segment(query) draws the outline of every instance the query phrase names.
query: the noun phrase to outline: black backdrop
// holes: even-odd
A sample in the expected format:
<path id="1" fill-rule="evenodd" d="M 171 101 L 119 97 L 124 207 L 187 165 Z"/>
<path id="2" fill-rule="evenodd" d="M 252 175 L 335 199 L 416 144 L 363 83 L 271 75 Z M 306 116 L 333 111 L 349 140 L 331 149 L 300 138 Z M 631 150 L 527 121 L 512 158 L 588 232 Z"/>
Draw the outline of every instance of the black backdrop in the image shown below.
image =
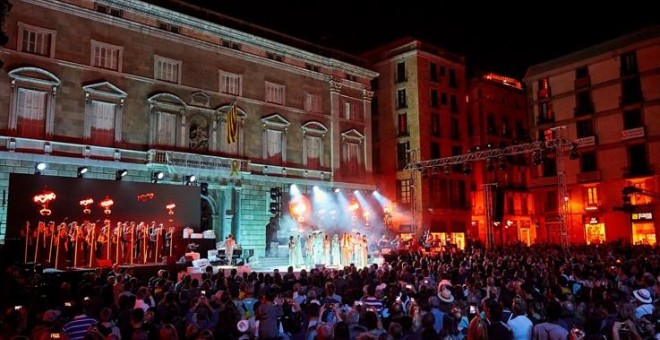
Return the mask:
<path id="1" fill-rule="evenodd" d="M 39 221 L 60 223 L 64 221 L 66 223 L 87 221 L 96 222 L 109 218 L 113 227 L 119 222 L 132 221 L 149 223 L 153 221 L 166 227 L 172 226 L 177 227 L 177 231 L 187 227 L 193 228 L 197 233 L 200 229 L 200 188 L 195 186 L 143 183 L 135 182 L 20 174 L 12 173 L 10 177 L 8 199 L 8 208 L 6 239 L 11 241 L 20 238 L 20 232 L 26 221 L 30 222 L 31 228 L 35 228 Z M 40 216 L 41 205 L 34 202 L 33 197 L 45 191 L 52 191 L 57 196 L 48 206 L 52 212 L 50 216 Z M 106 215 L 99 203 L 108 196 L 114 203 L 111 214 Z M 91 197 L 95 202 L 89 206 L 91 214 L 84 214 L 80 201 Z M 173 215 L 169 215 L 165 206 L 170 203 L 176 204 Z"/>

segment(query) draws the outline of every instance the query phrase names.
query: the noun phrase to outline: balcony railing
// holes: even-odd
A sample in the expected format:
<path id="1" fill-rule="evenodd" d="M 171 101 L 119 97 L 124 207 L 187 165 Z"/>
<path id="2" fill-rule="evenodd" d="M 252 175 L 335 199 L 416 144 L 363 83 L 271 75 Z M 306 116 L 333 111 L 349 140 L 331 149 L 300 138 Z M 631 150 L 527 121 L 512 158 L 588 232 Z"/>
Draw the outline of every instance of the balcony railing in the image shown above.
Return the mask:
<path id="1" fill-rule="evenodd" d="M 601 180 L 601 174 L 600 170 L 596 170 L 596 171 L 585 172 L 579 173 L 577 175 L 577 181 L 581 183 L 596 182 L 602 181 Z"/>
<path id="2" fill-rule="evenodd" d="M 516 191 L 527 191 L 528 188 L 526 184 L 524 183 L 508 183 L 504 185 L 505 190 Z"/>
<path id="3" fill-rule="evenodd" d="M 0 146 L 4 146 L 6 151 L 13 152 L 26 152 L 31 153 L 84 158 L 104 160 L 124 161 L 134 163 L 145 163 L 147 159 L 147 152 L 118 148 L 88 145 L 81 143 L 74 143 L 26 138 L 6 136 L 0 136 Z"/>
<path id="4" fill-rule="evenodd" d="M 556 176 L 553 176 L 549 177 L 544 177 L 530 178 L 528 183 L 528 187 L 531 188 L 541 187 L 548 186 L 555 186 L 558 184 L 558 180 Z"/>
<path id="5" fill-rule="evenodd" d="M 624 95 L 620 97 L 620 106 L 622 106 L 639 103 L 643 101 L 643 97 L 641 92 L 632 92 L 628 93 L 624 93 Z"/>
<path id="6" fill-rule="evenodd" d="M 592 114 L 595 112 L 593 104 L 589 103 L 590 104 L 583 104 L 578 106 L 574 108 L 574 116 L 580 116 Z"/>
<path id="7" fill-rule="evenodd" d="M 553 117 L 547 117 L 539 116 L 537 119 L 537 125 L 541 125 L 545 124 L 554 123 L 554 121 L 555 121 Z"/>
<path id="8" fill-rule="evenodd" d="M 638 165 L 638 166 L 626 167 L 623 168 L 624 177 L 626 178 L 645 177 L 654 175 L 654 171 L 651 165 Z"/>
<path id="9" fill-rule="evenodd" d="M 574 84 L 574 88 L 577 89 L 588 87 L 591 85 L 589 76 L 581 78 L 575 80 Z"/>

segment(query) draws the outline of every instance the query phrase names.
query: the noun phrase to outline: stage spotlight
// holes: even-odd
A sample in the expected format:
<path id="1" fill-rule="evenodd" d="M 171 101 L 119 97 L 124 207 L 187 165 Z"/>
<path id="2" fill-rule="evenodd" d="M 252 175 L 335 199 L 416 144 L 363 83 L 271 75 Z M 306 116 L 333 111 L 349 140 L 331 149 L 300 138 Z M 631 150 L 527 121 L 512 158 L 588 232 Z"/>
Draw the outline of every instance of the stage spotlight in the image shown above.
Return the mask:
<path id="1" fill-rule="evenodd" d="M 275 200 L 279 199 L 282 195 L 282 193 L 281 189 L 277 187 L 274 187 L 270 189 L 270 194 L 271 200 Z"/>
<path id="2" fill-rule="evenodd" d="M 501 155 L 498 159 L 498 168 L 501 170 L 505 170 L 507 165 L 506 164 L 506 159 L 502 156 Z"/>
<path id="3" fill-rule="evenodd" d="M 570 150 L 569 157 L 570 160 L 575 160 L 579 158 L 579 154 L 577 149 L 577 145 L 574 144 L 571 148 Z"/>
<path id="4" fill-rule="evenodd" d="M 537 166 L 543 164 L 544 160 L 544 158 L 542 150 L 538 150 L 540 151 L 534 151 L 532 154 L 532 160 L 533 164 Z"/>
<path id="5" fill-rule="evenodd" d="M 486 167 L 487 171 L 491 172 L 494 171 L 494 167 L 492 158 L 488 158 L 487 160 L 486 158 Z"/>
<path id="6" fill-rule="evenodd" d="M 194 175 L 189 175 L 185 177 L 185 185 L 190 185 L 194 184 L 196 180 L 196 176 Z"/>
<path id="7" fill-rule="evenodd" d="M 88 172 L 88 167 L 84 166 L 80 167 L 78 167 L 77 172 L 77 178 L 83 178 L 85 173 Z"/>
<path id="8" fill-rule="evenodd" d="M 164 173 L 160 171 L 157 171 L 152 173 L 152 181 L 153 183 L 157 183 L 158 181 L 163 179 L 164 177 Z"/>
<path id="9" fill-rule="evenodd" d="M 43 162 L 40 162 L 35 164 L 35 174 L 40 175 L 41 175 L 43 171 L 47 168 L 47 164 Z"/>
<path id="10" fill-rule="evenodd" d="M 201 195 L 206 196 L 208 195 L 208 187 L 210 185 L 206 182 L 202 182 L 204 183 L 200 183 L 200 185 Z"/>
<path id="11" fill-rule="evenodd" d="M 337 193 L 341 192 L 341 189 L 340 188 L 336 188 L 335 187 L 334 192 Z"/>
<path id="12" fill-rule="evenodd" d="M 449 165 L 445 165 L 443 169 L 443 171 L 444 175 L 449 176 L 451 172 L 451 167 Z"/>
<path id="13" fill-rule="evenodd" d="M 466 161 L 463 165 L 462 170 L 463 174 L 468 175 L 472 172 L 471 171 L 470 164 L 467 162 Z"/>
<path id="14" fill-rule="evenodd" d="M 127 175 L 127 171 L 126 169 L 116 170 L 116 180 L 121 180 Z"/>

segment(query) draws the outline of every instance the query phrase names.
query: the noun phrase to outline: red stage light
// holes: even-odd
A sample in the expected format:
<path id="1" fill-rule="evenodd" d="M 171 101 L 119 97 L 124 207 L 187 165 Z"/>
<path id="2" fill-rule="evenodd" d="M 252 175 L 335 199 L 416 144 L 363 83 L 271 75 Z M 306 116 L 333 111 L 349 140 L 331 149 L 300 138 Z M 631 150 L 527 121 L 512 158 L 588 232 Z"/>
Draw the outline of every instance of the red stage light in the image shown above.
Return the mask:
<path id="1" fill-rule="evenodd" d="M 291 216 L 295 217 L 295 219 L 299 221 L 303 221 L 309 217 L 312 211 L 311 204 L 309 198 L 303 195 L 297 195 L 293 197 L 289 203 L 289 211 Z"/>

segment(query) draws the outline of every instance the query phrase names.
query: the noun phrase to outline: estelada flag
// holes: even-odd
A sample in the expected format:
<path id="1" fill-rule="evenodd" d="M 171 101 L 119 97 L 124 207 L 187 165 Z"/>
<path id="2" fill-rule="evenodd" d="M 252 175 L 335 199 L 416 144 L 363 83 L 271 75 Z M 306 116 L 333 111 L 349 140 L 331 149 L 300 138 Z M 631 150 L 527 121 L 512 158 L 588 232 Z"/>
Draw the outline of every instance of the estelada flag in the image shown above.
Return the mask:
<path id="1" fill-rule="evenodd" d="M 228 144 L 232 144 L 232 143 L 236 142 L 238 129 L 237 130 L 237 125 L 238 119 L 237 114 L 236 101 L 234 101 L 230 107 L 227 112 L 226 120 L 227 136 L 226 140 Z"/>

